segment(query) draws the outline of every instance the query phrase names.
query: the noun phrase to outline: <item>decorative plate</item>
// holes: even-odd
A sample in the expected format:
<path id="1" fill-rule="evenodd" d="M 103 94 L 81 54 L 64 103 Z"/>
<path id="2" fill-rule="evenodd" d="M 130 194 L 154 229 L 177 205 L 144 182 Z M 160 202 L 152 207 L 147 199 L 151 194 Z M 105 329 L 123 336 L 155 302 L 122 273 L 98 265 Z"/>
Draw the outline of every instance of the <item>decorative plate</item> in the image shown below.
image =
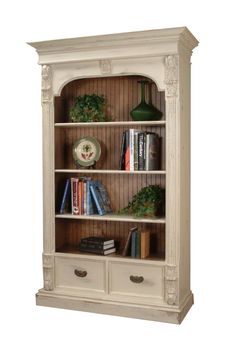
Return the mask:
<path id="1" fill-rule="evenodd" d="M 82 137 L 74 143 L 73 148 L 73 157 L 76 163 L 76 165 L 86 167 L 94 165 L 98 160 L 100 158 L 101 152 L 101 147 L 98 141 L 93 137 Z"/>

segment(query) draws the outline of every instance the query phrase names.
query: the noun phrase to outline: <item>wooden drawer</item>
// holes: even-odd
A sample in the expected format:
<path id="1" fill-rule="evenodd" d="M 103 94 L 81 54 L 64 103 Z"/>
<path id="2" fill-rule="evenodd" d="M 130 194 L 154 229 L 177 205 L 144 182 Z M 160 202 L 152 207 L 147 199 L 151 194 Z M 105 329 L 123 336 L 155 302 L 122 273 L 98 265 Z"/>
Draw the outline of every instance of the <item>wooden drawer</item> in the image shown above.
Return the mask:
<path id="1" fill-rule="evenodd" d="M 82 291 L 105 292 L 105 262 L 103 261 L 83 258 L 59 257 L 55 257 L 55 284 L 56 288 L 68 289 L 66 288 L 74 289 L 74 291 Z"/>
<path id="2" fill-rule="evenodd" d="M 116 261 L 118 262 L 111 262 L 109 266 L 109 293 L 112 295 L 130 295 L 140 297 L 163 298 L 163 267 L 149 264 L 137 263 L 132 263 L 122 262 Z"/>

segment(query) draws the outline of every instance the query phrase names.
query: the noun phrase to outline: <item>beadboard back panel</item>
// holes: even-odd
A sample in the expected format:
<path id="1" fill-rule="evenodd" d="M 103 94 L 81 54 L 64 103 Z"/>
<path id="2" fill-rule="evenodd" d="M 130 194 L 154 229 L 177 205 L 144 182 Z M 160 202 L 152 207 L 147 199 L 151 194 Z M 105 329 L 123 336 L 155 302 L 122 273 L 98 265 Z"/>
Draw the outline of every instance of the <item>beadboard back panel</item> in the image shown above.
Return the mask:
<path id="1" fill-rule="evenodd" d="M 73 106 L 75 98 L 80 95 L 88 94 L 89 95 L 93 94 L 104 95 L 106 99 L 106 115 L 109 120 L 116 121 L 131 121 L 130 111 L 140 103 L 140 85 L 138 81 L 146 79 L 151 83 L 146 88 L 146 101 L 152 104 L 163 112 L 163 120 L 165 116 L 165 97 L 164 92 L 158 92 L 156 85 L 152 80 L 142 76 L 132 75 L 130 76 L 104 77 L 100 78 L 80 79 L 72 81 L 64 87 L 59 97 L 55 97 L 55 123 L 66 122 L 70 122 L 69 117 L 69 109 Z"/>
<path id="2" fill-rule="evenodd" d="M 56 251 L 61 252 L 66 252 L 79 253 L 78 245 L 81 238 L 93 235 L 96 236 L 101 236 L 114 239 L 117 244 L 117 255 L 119 256 L 122 252 L 130 229 L 137 226 L 139 231 L 147 230 L 150 231 L 150 254 L 149 259 L 165 259 L 165 225 L 163 224 L 130 223 L 128 222 L 124 223 L 120 222 L 102 221 L 80 220 L 56 219 Z"/>

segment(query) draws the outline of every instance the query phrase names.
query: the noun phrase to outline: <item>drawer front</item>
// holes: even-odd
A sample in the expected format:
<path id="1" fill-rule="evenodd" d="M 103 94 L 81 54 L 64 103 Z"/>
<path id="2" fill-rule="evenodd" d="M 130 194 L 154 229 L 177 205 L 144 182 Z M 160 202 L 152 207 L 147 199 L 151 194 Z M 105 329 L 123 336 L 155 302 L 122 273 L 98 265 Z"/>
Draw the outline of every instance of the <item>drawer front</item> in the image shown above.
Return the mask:
<path id="1" fill-rule="evenodd" d="M 56 288 L 61 288 L 65 289 L 68 288 L 81 291 L 105 292 L 105 263 L 104 261 L 88 259 L 84 258 L 77 258 L 55 257 L 55 274 Z"/>
<path id="2" fill-rule="evenodd" d="M 109 287 L 109 291 L 111 295 L 131 295 L 139 297 L 163 298 L 163 267 L 147 264 L 129 263 L 115 262 L 111 262 L 109 266 L 110 268 Z"/>

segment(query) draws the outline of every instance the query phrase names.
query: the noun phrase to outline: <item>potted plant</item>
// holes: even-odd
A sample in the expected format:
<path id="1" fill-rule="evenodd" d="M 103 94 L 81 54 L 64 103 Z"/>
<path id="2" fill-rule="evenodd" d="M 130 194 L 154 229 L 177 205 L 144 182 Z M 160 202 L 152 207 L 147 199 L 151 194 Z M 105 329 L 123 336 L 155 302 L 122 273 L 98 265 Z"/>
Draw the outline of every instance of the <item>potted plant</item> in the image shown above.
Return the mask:
<path id="1" fill-rule="evenodd" d="M 102 94 L 101 96 L 95 94 L 89 95 L 86 94 L 81 96 L 76 97 L 75 101 L 74 106 L 70 108 L 69 113 L 70 118 L 72 122 L 102 122 L 107 120 L 105 114 L 104 110 L 105 108 L 105 98 Z"/>
<path id="2" fill-rule="evenodd" d="M 126 207 L 118 211 L 121 214 L 133 214 L 137 217 L 154 217 L 160 215 L 164 213 L 165 194 L 165 190 L 158 185 L 151 185 L 141 189 L 137 194 L 133 196 L 132 201 L 129 202 L 127 207 Z"/>

